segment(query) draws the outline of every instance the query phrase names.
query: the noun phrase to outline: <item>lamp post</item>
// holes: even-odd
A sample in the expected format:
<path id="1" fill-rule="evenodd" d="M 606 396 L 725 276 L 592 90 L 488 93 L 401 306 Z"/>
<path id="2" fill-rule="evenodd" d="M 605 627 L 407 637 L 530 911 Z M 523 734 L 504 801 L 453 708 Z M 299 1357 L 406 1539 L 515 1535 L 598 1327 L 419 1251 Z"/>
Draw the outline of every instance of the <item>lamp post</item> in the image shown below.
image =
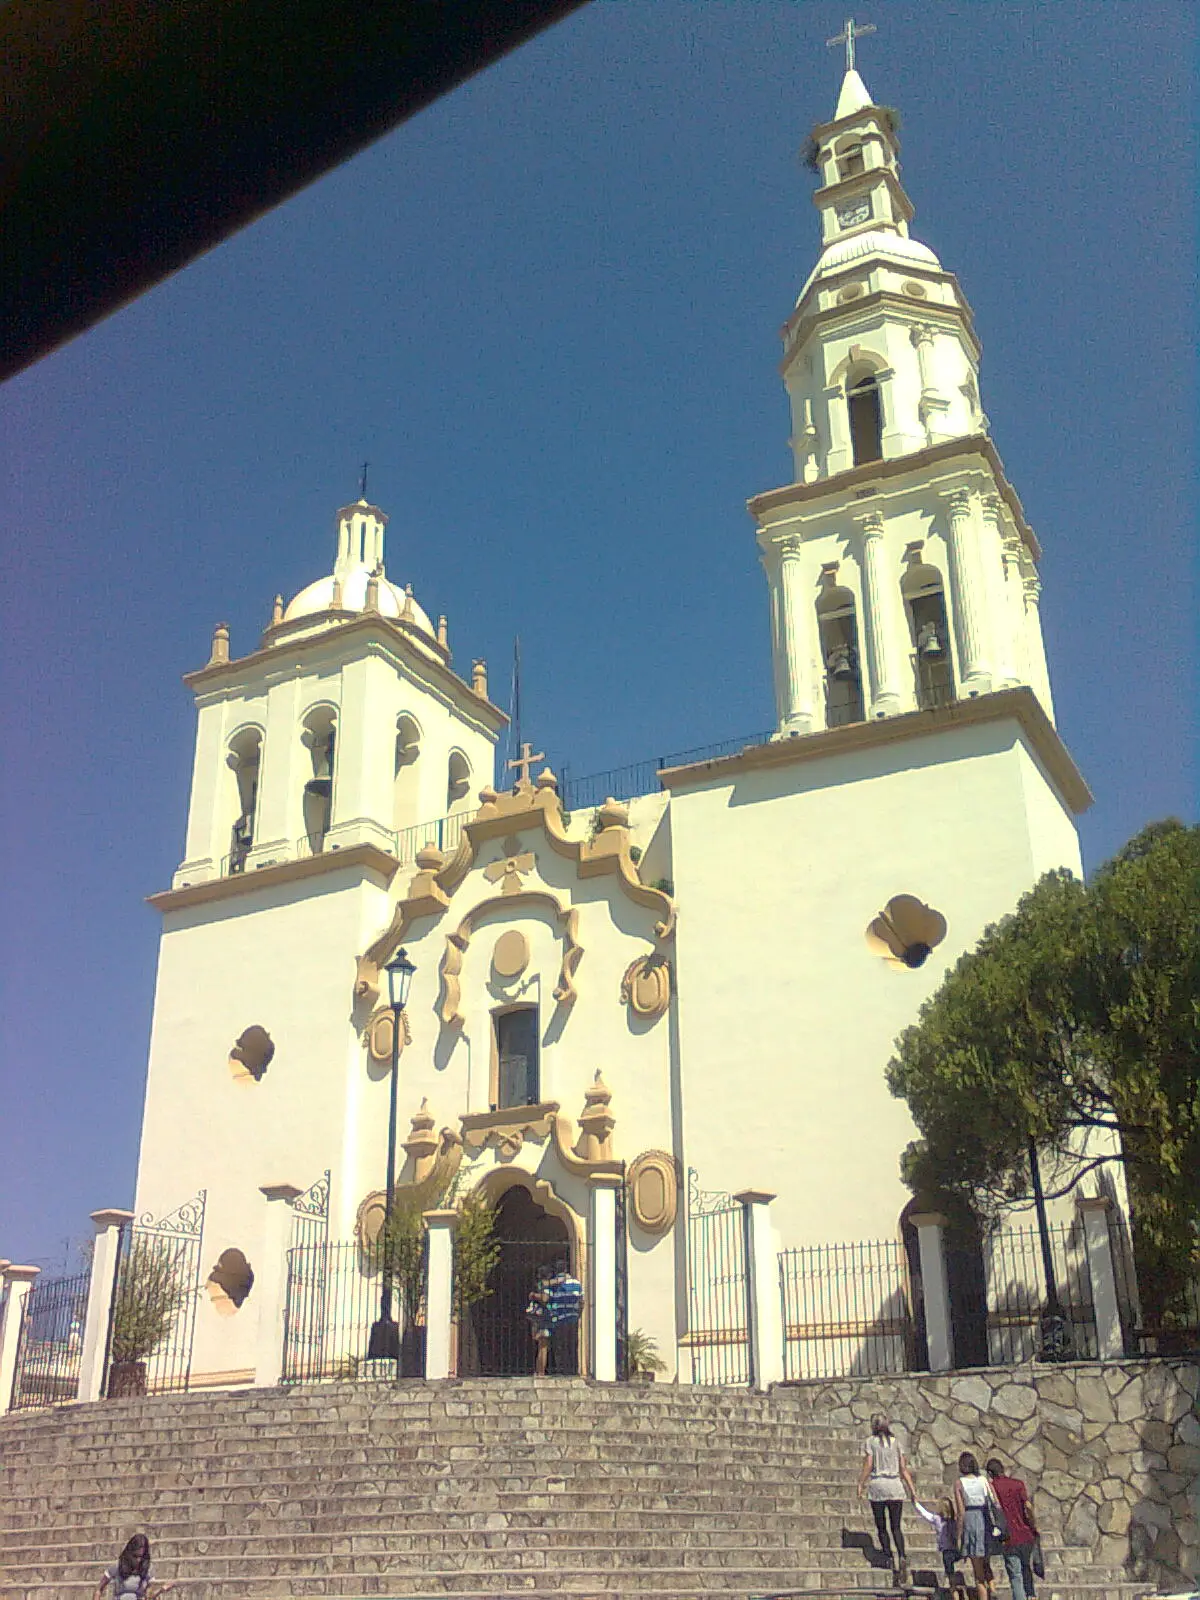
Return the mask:
<path id="1" fill-rule="evenodd" d="M 393 1019 L 393 1032 L 389 1112 L 385 1210 L 381 1237 L 384 1244 L 380 1314 L 369 1332 L 368 1360 L 385 1359 L 399 1362 L 400 1332 L 392 1313 L 393 1295 L 392 1265 L 389 1244 L 389 1226 L 393 1212 L 398 1099 L 398 1069 L 400 1029 L 415 966 L 409 959 L 406 950 L 401 947 L 386 967 L 390 1005 Z"/>
<path id="2" fill-rule="evenodd" d="M 1066 1360 L 1070 1354 L 1070 1330 L 1059 1301 L 1043 1190 L 1035 1138 L 1031 1133 L 1028 1137 L 1028 1154 L 1046 1290 L 1046 1306 L 1039 1320 L 1040 1358 L 1047 1361 Z"/>

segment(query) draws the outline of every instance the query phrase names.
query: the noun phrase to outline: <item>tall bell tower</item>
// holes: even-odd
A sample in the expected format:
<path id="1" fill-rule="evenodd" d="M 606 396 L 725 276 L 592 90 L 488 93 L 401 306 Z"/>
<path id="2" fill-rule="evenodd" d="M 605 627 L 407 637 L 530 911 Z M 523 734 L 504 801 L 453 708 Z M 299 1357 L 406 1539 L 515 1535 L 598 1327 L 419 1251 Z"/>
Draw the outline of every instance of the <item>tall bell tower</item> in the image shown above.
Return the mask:
<path id="1" fill-rule="evenodd" d="M 1053 711 L 1038 610 L 1040 548 L 994 447 L 979 393 L 980 347 L 969 306 L 953 274 L 908 229 L 915 211 L 900 178 L 897 113 L 875 103 L 852 61 L 853 34 L 834 118 L 813 130 L 807 159 L 821 180 L 813 199 L 820 217 L 822 250 L 783 329 L 783 376 L 791 403 L 794 482 L 750 501 L 769 584 L 778 737 L 804 735 L 856 721 L 880 719 L 1028 685 L 1051 720 Z"/>

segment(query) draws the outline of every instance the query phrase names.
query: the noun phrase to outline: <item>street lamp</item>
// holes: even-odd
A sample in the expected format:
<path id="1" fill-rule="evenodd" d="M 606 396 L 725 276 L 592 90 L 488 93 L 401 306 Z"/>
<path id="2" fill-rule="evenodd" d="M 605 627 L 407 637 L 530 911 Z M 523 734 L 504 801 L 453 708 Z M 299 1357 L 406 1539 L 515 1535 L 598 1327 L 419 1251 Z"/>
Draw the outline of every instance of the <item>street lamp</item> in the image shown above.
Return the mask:
<path id="1" fill-rule="evenodd" d="M 1058 1295 L 1048 1223 L 1035 1138 L 1031 1133 L 1028 1137 L 1028 1155 L 1046 1289 L 1046 1306 L 1039 1320 L 1039 1354 L 1043 1361 L 1060 1361 L 1068 1359 L 1071 1353 L 1071 1336 L 1069 1324 L 1062 1311 Z"/>
<path id="2" fill-rule="evenodd" d="M 382 1236 L 384 1247 L 380 1315 L 371 1328 L 368 1346 L 368 1360 L 386 1359 L 398 1362 L 400 1351 L 400 1332 L 392 1313 L 393 1290 L 392 1269 L 389 1241 L 389 1226 L 393 1209 L 398 1098 L 398 1070 L 400 1031 L 415 965 L 409 960 L 406 950 L 401 948 L 385 966 L 393 1024 L 385 1209 Z"/>

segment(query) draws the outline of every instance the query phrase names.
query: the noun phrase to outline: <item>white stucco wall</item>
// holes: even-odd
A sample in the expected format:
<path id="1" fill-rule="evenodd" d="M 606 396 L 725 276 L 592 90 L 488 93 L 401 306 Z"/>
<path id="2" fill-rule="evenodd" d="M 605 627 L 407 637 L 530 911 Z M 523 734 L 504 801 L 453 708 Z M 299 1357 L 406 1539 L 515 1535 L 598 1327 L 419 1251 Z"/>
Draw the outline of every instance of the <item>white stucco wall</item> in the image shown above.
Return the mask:
<path id="1" fill-rule="evenodd" d="M 872 749 L 739 773 L 672 794 L 674 869 L 681 896 L 678 942 L 684 1155 L 705 1189 L 760 1188 L 778 1193 L 772 1214 L 784 1244 L 894 1237 L 908 1193 L 899 1179 L 898 1156 L 915 1132 L 905 1106 L 888 1094 L 883 1075 L 895 1038 L 962 952 L 1051 865 L 1079 866 L 1075 829 L 1026 749 L 1015 721 L 939 730 Z M 868 949 L 864 934 L 872 918 L 896 893 L 914 894 L 947 917 L 948 935 L 922 968 L 897 970 Z"/>

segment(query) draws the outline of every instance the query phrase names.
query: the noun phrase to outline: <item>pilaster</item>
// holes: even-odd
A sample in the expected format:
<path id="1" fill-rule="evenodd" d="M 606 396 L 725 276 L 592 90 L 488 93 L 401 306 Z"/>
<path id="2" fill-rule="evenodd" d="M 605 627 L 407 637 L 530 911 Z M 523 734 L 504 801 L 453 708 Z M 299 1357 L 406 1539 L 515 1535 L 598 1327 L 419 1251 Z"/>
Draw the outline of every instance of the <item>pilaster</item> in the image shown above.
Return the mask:
<path id="1" fill-rule="evenodd" d="M 92 1213 L 91 1218 L 95 1231 L 93 1246 L 88 1298 L 83 1334 L 78 1395 L 80 1401 L 95 1401 L 102 1397 L 107 1365 L 112 1304 L 120 1255 L 122 1231 L 134 1219 L 131 1210 L 107 1209 Z"/>
<path id="2" fill-rule="evenodd" d="M 255 1382 L 257 1387 L 274 1387 L 282 1377 L 288 1273 L 288 1253 L 291 1241 L 294 1199 L 303 1191 L 296 1184 L 261 1185 L 260 1191 L 267 1202 L 262 1229 L 259 1264 L 255 1274 L 254 1297 L 259 1312 L 255 1350 Z"/>
<path id="3" fill-rule="evenodd" d="M 9 1263 L 4 1269 L 5 1291 L 3 1309 L 0 1313 L 0 1415 L 8 1411 L 12 1404 L 17 1355 L 25 1311 L 25 1302 L 32 1286 L 41 1269 L 31 1265 L 16 1265 Z"/>
<path id="4" fill-rule="evenodd" d="M 1125 1354 L 1118 1293 L 1109 1230 L 1109 1215 L 1112 1202 L 1105 1196 L 1079 1198 L 1077 1207 L 1082 1220 L 1098 1345 L 1097 1353 L 1100 1360 L 1120 1360 Z"/>
<path id="5" fill-rule="evenodd" d="M 784 1379 L 784 1337 L 782 1304 L 779 1286 L 778 1257 L 771 1226 L 769 1207 L 775 1195 L 748 1189 L 732 1197 L 742 1205 L 745 1232 L 748 1306 L 748 1335 L 750 1347 L 750 1381 L 753 1388 L 764 1390 Z"/>
<path id="6" fill-rule="evenodd" d="M 292 857 L 303 828 L 302 786 L 312 771 L 309 756 L 301 741 L 300 712 L 301 684 L 292 677 L 271 684 L 267 697 L 267 725 L 263 749 L 254 845 L 247 862 L 247 870 Z"/>
<path id="7" fill-rule="evenodd" d="M 991 636 L 987 589 L 980 553 L 980 520 L 976 512 L 974 491 L 963 486 L 944 495 L 949 529 L 950 583 L 954 622 L 959 654 L 960 694 L 966 697 L 989 692 L 992 686 L 991 670 Z"/>
<path id="8" fill-rule="evenodd" d="M 944 1245 L 947 1218 L 935 1212 L 910 1216 L 910 1220 L 917 1232 L 919 1255 L 924 1302 L 927 1347 L 931 1372 L 950 1371 L 954 1367 L 953 1330 Z"/>
<path id="9" fill-rule="evenodd" d="M 862 541 L 863 618 L 870 690 L 870 717 L 880 718 L 898 714 L 912 699 L 901 649 L 902 629 L 898 581 L 889 568 L 882 515 L 877 509 L 857 518 Z"/>
<path id="10" fill-rule="evenodd" d="M 617 1378 L 617 1268 L 616 1191 L 623 1180 L 619 1174 L 594 1173 L 588 1176 L 591 1234 L 589 1299 L 591 1320 L 592 1375 L 597 1381 L 614 1382 Z"/>
<path id="11" fill-rule="evenodd" d="M 803 544 L 799 536 L 787 535 L 778 541 L 779 565 L 779 606 L 783 696 L 778 737 L 812 732 L 817 725 L 813 662 L 815 622 L 804 584 Z"/>
<path id="12" fill-rule="evenodd" d="M 910 338 L 916 351 L 920 381 L 920 396 L 918 404 L 918 413 L 925 431 L 926 443 L 933 444 L 952 436 L 945 424 L 950 410 L 950 401 L 937 385 L 933 352 L 936 330 L 928 324 L 918 324 L 911 329 Z"/>
<path id="13" fill-rule="evenodd" d="M 438 1380 L 450 1377 L 453 1333 L 453 1287 L 454 1241 L 459 1213 L 454 1209 L 435 1209 L 422 1214 L 428 1237 L 428 1248 L 426 1268 L 425 1359 L 424 1377 L 428 1380 Z"/>
<path id="14" fill-rule="evenodd" d="M 1055 719 L 1040 616 L 1041 583 L 1035 572 L 1025 576 L 1023 582 L 1025 617 L 1025 649 L 1030 683 L 1052 723 Z"/>

